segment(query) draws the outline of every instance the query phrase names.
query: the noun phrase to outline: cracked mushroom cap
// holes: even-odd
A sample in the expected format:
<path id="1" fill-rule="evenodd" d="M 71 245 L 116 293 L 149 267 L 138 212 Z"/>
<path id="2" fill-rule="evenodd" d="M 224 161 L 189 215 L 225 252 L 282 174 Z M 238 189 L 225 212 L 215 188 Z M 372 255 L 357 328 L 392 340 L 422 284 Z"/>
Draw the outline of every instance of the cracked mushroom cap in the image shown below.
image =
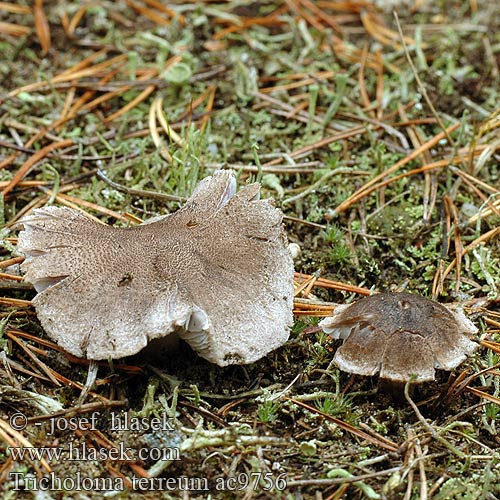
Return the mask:
<path id="1" fill-rule="evenodd" d="M 120 358 L 138 353 L 151 339 L 163 337 L 175 330 L 204 358 L 221 366 L 254 362 L 281 345 L 288 339 L 292 318 L 293 288 L 293 265 L 282 226 L 282 214 L 269 199 L 259 200 L 260 184 L 247 185 L 237 192 L 234 172 L 225 170 L 203 179 L 185 205 L 174 213 L 131 228 L 115 228 L 97 223 L 76 210 L 49 206 L 35 211 L 21 221 L 23 228 L 19 235 L 18 250 L 27 257 L 22 266 L 26 280 L 33 284 L 38 293 L 33 302 L 42 326 L 59 345 L 74 355 L 91 359 Z"/>
<path id="2" fill-rule="evenodd" d="M 415 382 L 434 381 L 435 369 L 452 370 L 477 348 L 477 344 L 468 338 L 479 331 L 461 310 L 453 311 L 444 306 L 421 296 L 407 293 L 389 293 L 385 292 L 364 298 L 352 304 L 337 306 L 333 316 L 320 321 L 323 331 L 337 338 L 344 339 L 344 344 L 335 352 L 334 361 L 341 370 L 359 375 L 372 376 L 379 373 L 380 377 L 398 382 L 407 382 L 415 374 Z"/>

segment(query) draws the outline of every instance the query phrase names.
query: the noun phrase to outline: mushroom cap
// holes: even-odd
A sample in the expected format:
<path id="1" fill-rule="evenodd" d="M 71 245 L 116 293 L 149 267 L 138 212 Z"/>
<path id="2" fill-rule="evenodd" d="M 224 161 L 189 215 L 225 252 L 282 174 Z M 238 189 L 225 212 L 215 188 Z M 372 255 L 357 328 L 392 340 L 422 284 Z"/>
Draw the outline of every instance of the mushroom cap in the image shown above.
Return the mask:
<path id="1" fill-rule="evenodd" d="M 20 221 L 23 227 L 18 240 L 18 250 L 27 257 L 22 266 L 26 280 L 34 285 L 38 293 L 33 302 L 42 326 L 59 345 L 76 356 L 98 359 L 119 358 L 137 353 L 152 339 L 163 337 L 175 330 L 204 358 L 220 365 L 251 363 L 287 341 L 292 320 L 293 290 L 293 265 L 282 226 L 282 214 L 269 199 L 259 201 L 260 184 L 247 185 L 237 193 L 234 171 L 224 170 L 202 180 L 184 206 L 174 213 L 131 228 L 116 228 L 97 223 L 78 211 L 50 206 L 36 210 Z"/>
<path id="2" fill-rule="evenodd" d="M 470 335 L 477 333 L 477 329 L 461 310 L 453 311 L 442 305 L 418 295 L 406 293 L 391 293 L 385 292 L 364 298 L 350 305 L 342 305 L 336 308 L 333 317 L 326 318 L 319 323 L 323 331 L 336 337 L 344 339 L 344 344 L 335 352 L 334 361 L 339 368 L 347 372 L 368 376 L 372 376 L 378 373 L 382 378 L 400 382 L 406 382 L 415 375 L 415 382 L 434 381 L 435 369 L 452 370 L 477 348 L 478 344 L 469 339 Z"/>

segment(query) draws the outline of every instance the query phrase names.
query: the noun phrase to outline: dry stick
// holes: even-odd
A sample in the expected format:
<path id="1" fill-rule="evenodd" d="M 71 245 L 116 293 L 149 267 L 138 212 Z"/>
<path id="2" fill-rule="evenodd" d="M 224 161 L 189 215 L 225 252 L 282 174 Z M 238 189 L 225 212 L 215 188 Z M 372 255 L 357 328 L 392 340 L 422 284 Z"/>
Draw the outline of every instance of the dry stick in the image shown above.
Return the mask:
<path id="1" fill-rule="evenodd" d="M 368 182 L 361 188 L 339 205 L 334 211 L 335 214 L 339 214 L 346 210 L 348 207 L 364 198 L 373 191 L 369 188 L 385 177 L 396 171 L 417 157 L 421 154 L 434 146 L 461 125 L 458 123 L 452 125 L 442 132 L 435 136 L 420 147 L 388 169 L 378 175 Z M 449 159 L 449 163 L 453 162 Z"/>
<path id="2" fill-rule="evenodd" d="M 419 500 L 428 500 L 428 488 L 425 470 L 424 458 L 425 459 L 418 437 L 415 442 L 415 449 L 417 456 L 419 469 L 420 481 L 420 495 Z"/>
<path id="3" fill-rule="evenodd" d="M 297 287 L 294 291 L 294 295 L 295 297 L 302 293 L 303 291 L 311 285 L 311 289 L 318 278 L 317 276 L 311 275 L 307 280 L 302 283 L 297 285 Z M 310 293 L 310 288 L 309 290 L 307 293 Z"/>
<path id="4" fill-rule="evenodd" d="M 500 354 L 500 343 L 484 340 L 480 344 Z M 499 322 L 493 322 L 496 323 L 496 326 L 500 326 L 498 323 Z"/>
<path id="5" fill-rule="evenodd" d="M 415 442 L 416 436 L 413 428 L 409 428 L 407 432 L 408 440 L 407 438 L 408 448 L 404 460 L 405 465 L 407 464 L 406 470 L 402 477 L 407 474 L 407 484 L 405 494 L 402 500 L 409 500 L 411 497 L 411 493 L 413 486 L 414 472 L 413 468 L 415 464 L 414 453 L 415 455 Z"/>
<path id="6" fill-rule="evenodd" d="M 65 120 L 65 117 L 67 117 L 71 108 L 76 92 L 76 86 L 71 86 L 66 96 L 61 113 L 60 117 L 58 121 Z M 60 130 L 60 127 L 56 127 L 56 130 Z"/>
<path id="7" fill-rule="evenodd" d="M 412 170 L 395 176 L 385 180 L 375 185 L 368 189 L 363 193 L 363 197 L 368 195 L 375 191 L 384 187 L 403 178 L 427 172 L 431 170 L 448 166 L 451 160 L 441 160 Z"/>
<path id="8" fill-rule="evenodd" d="M 73 74 L 85 68 L 89 67 L 90 64 L 101 56 L 106 54 L 110 49 L 104 48 L 90 55 L 74 65 L 66 70 L 62 71 L 59 75 L 60 76 Z M 122 57 L 123 60 L 123 54 Z"/>
<path id="9" fill-rule="evenodd" d="M 10 328 L 8 332 L 19 337 L 24 338 L 64 354 L 72 364 L 79 364 L 87 366 L 89 364 L 89 360 L 72 355 L 66 351 L 61 347 L 50 340 L 44 339 L 17 329 Z M 142 368 L 132 365 L 127 365 L 115 364 L 114 366 L 115 370 L 121 370 L 133 373 L 142 372 Z M 108 361 L 99 362 L 101 366 L 108 366 Z"/>
<path id="10" fill-rule="evenodd" d="M 95 412 L 102 409 L 127 406 L 127 402 L 118 400 L 112 401 L 98 401 L 68 408 L 50 414 L 31 417 L 27 417 L 27 423 L 32 424 L 60 417 L 65 417 L 67 418 L 91 412 Z"/>
<path id="11" fill-rule="evenodd" d="M 341 478 L 323 479 L 292 480 L 287 481 L 287 487 L 314 486 L 325 486 L 348 483 L 353 483 L 382 476 L 391 475 L 402 470 L 400 466 L 372 473 L 364 474 L 359 476 L 345 477 Z"/>
<path id="12" fill-rule="evenodd" d="M 76 117 L 83 106 L 87 103 L 93 98 L 96 93 L 96 90 L 87 90 L 73 103 L 71 107 L 66 114 L 61 114 L 60 119 L 55 122 L 51 127 L 53 127 L 57 130 L 61 129 L 64 124 L 68 121 Z M 99 80 L 98 84 L 105 84 L 112 80 L 120 70 L 122 65 L 121 63 L 117 68 L 111 70 Z M 97 102 L 96 106 L 99 104 Z"/>
<path id="13" fill-rule="evenodd" d="M 453 453 L 461 459 L 466 459 L 466 454 L 462 452 L 455 447 L 438 433 L 427 421 L 420 412 L 416 404 L 411 398 L 409 394 L 409 389 L 411 385 L 412 381 L 410 380 L 405 384 L 404 393 L 406 399 L 412 408 L 418 419 L 423 426 L 431 435 L 434 439 L 438 441 L 442 444 Z"/>
<path id="14" fill-rule="evenodd" d="M 103 171 L 99 169 L 97 172 L 97 176 L 107 184 L 117 191 L 125 193 L 133 196 L 137 196 L 143 198 L 147 198 L 156 199 L 162 201 L 166 201 L 185 202 L 186 198 L 153 191 L 135 189 L 124 186 L 109 179 Z"/>
<path id="15" fill-rule="evenodd" d="M 380 23 L 375 22 L 375 18 L 372 12 L 367 12 L 366 10 L 362 10 L 360 14 L 360 18 L 364 29 L 370 35 L 377 41 L 384 45 L 392 45 L 393 39 L 395 34 L 389 30 L 390 36 Z"/>

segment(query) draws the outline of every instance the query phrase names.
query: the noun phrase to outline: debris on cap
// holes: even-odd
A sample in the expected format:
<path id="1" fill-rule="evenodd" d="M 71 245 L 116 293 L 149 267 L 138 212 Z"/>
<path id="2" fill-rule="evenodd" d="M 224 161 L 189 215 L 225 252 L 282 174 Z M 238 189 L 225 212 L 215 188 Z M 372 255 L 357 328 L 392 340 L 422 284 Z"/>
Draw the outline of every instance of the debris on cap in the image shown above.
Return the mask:
<path id="1" fill-rule="evenodd" d="M 269 199 L 259 200 L 260 184 L 247 185 L 237 192 L 234 171 L 224 170 L 202 180 L 184 206 L 174 213 L 134 227 L 117 228 L 99 224 L 76 210 L 51 206 L 39 209 L 19 222 L 23 227 L 18 240 L 18 250 L 27 257 L 22 266 L 26 280 L 32 283 L 38 293 L 33 302 L 42 326 L 59 345 L 74 355 L 91 359 L 120 358 L 138 353 L 151 339 L 164 337 L 175 330 L 204 358 L 221 366 L 254 362 L 281 345 L 288 339 L 292 318 L 293 294 L 293 264 L 282 225 L 282 214 Z"/>
<path id="2" fill-rule="evenodd" d="M 408 382 L 413 376 L 415 382 L 434 381 L 435 369 L 451 370 L 464 361 L 479 345 L 468 338 L 479 331 L 461 310 L 453 311 L 443 305 L 415 294 L 385 292 L 364 298 L 352 304 L 338 306 L 331 317 L 326 318 L 319 323 L 324 332 L 330 334 L 335 338 L 344 339 L 344 344 L 335 352 L 334 361 L 341 370 L 351 373 L 368 376 L 379 374 L 380 378 L 387 379 L 397 382 Z"/>

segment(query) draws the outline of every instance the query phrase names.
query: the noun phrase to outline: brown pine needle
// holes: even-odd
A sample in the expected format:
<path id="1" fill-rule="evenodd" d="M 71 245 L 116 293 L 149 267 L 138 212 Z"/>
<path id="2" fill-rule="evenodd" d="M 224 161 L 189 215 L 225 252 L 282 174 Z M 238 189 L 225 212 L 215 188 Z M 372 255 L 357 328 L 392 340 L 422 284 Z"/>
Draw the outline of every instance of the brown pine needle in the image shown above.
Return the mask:
<path id="1" fill-rule="evenodd" d="M 440 141 L 460 126 L 460 122 L 452 125 L 426 142 L 420 147 L 415 150 L 408 156 L 404 158 L 385 171 L 378 175 L 368 182 L 361 188 L 339 205 L 334 211 L 336 214 L 340 214 L 353 204 L 356 203 L 373 191 L 369 188 L 374 185 L 374 184 L 396 171 L 408 163 L 433 147 Z"/>
<path id="2" fill-rule="evenodd" d="M 73 74 L 83 69 L 88 67 L 97 59 L 104 55 L 108 52 L 108 48 L 103 48 L 87 57 L 82 60 L 66 70 L 62 71 L 59 76 Z M 123 56 L 121 60 L 124 60 Z"/>
<path id="3" fill-rule="evenodd" d="M 50 28 L 46 17 L 44 12 L 43 5 L 43 0 L 35 0 L 33 11 L 35 23 L 35 27 L 42 51 L 43 55 L 47 54 L 51 47 L 51 39 Z"/>
<path id="4" fill-rule="evenodd" d="M 7 273 L 1 273 L 0 271 L 0 279 L 15 281 L 19 282 L 23 281 L 23 278 L 21 276 L 9 274 Z"/>
<path id="5" fill-rule="evenodd" d="M 111 122 L 132 109 L 142 102 L 155 90 L 156 86 L 151 84 L 150 86 L 146 87 L 142 92 L 131 101 L 124 106 L 116 112 L 106 117 L 104 120 L 107 123 Z"/>
<path id="6" fill-rule="evenodd" d="M 460 286 L 461 268 L 462 260 L 461 256 L 462 254 L 463 246 L 460 237 L 459 223 L 459 219 L 458 212 L 453 202 L 449 196 L 447 195 L 443 196 L 445 209 L 448 215 L 450 222 L 453 226 L 454 232 L 454 243 L 455 255 L 459 257 L 456 258 L 456 273 L 455 277 L 456 281 L 455 286 L 455 292 L 458 294 Z"/>
<path id="7" fill-rule="evenodd" d="M 229 34 L 244 30 L 254 25 L 275 26 L 280 26 L 285 23 L 277 18 L 277 17 L 288 10 L 288 6 L 284 5 L 283 6 L 274 11 L 267 16 L 262 17 L 244 18 L 240 18 L 240 22 L 218 32 L 212 37 L 216 41 L 223 39 Z"/>
<path id="8" fill-rule="evenodd" d="M 343 33 L 339 25 L 332 16 L 328 15 L 325 11 L 321 9 L 310 0 L 298 0 L 302 5 L 310 10 L 320 19 L 330 27 L 339 33 Z"/>
<path id="9" fill-rule="evenodd" d="M 103 71 L 109 67 L 123 62 L 128 58 L 127 54 L 121 54 L 103 62 L 96 64 L 93 66 L 71 72 L 67 70 L 54 77 L 48 82 L 35 82 L 16 89 L 8 93 L 8 97 L 15 97 L 23 92 L 29 92 L 46 88 L 49 88 L 55 84 L 98 75 Z"/>
<path id="10" fill-rule="evenodd" d="M 491 402 L 497 405 L 500 405 L 500 398 L 494 396 L 472 387 L 467 387 L 467 390 L 473 394 L 481 398 Z"/>
<path id="11" fill-rule="evenodd" d="M 298 17 L 303 19 L 306 21 L 317 30 L 321 32 L 325 30 L 325 28 L 311 13 L 306 10 L 302 9 L 298 4 L 296 4 L 294 0 L 286 0 L 286 2 L 289 6 L 291 11 L 295 13 Z"/>
<path id="12" fill-rule="evenodd" d="M 177 18 L 178 22 L 182 25 L 186 25 L 186 17 L 181 14 L 179 14 L 165 5 L 161 2 L 157 0 L 143 0 L 145 4 L 146 4 L 166 14 L 172 18 Z"/>
<path id="13" fill-rule="evenodd" d="M 170 20 L 163 17 L 153 10 L 138 4 L 131 0 L 125 0 L 127 5 L 134 10 L 140 14 L 148 18 L 157 24 L 165 26 L 169 26 Z"/>
<path id="14" fill-rule="evenodd" d="M 357 293 L 366 296 L 370 295 L 372 293 L 368 289 L 327 279 L 323 278 L 317 278 L 314 284 L 316 286 L 344 291 L 351 293 Z M 299 282 L 303 280 L 307 280 L 307 285 L 309 282 L 313 277 L 312 275 L 308 275 L 297 272 L 296 271 L 294 277 L 295 281 Z"/>
<path id="15" fill-rule="evenodd" d="M 0 262 L 0 269 L 4 269 L 13 265 L 19 264 L 24 261 L 24 257 L 16 257 L 1 261 Z"/>
<path id="16" fill-rule="evenodd" d="M 462 258 L 473 248 L 479 245 L 495 238 L 500 235 L 500 227 L 492 229 L 486 233 L 483 234 L 476 239 L 464 248 L 461 253 L 460 258 Z M 440 281 L 442 284 L 447 276 L 456 265 L 456 257 L 448 266 L 443 272 L 442 276 L 440 277 Z"/>
<path id="17" fill-rule="evenodd" d="M 320 415 L 327 420 L 334 423 L 342 429 L 383 449 L 393 452 L 397 452 L 399 448 L 398 444 L 380 436 L 375 437 L 368 433 L 360 430 L 353 426 L 345 422 L 306 404 L 301 401 L 291 398 L 286 397 L 287 400 L 306 409 L 314 414 Z M 374 434 L 376 434 L 374 430 L 369 430 Z"/>
<path id="18" fill-rule="evenodd" d="M 21 299 L 17 299 L 8 297 L 0 297 L 0 304 L 7 305 L 5 306 L 17 308 L 31 307 L 32 305 L 31 301 Z"/>
<path id="19" fill-rule="evenodd" d="M 17 14 L 31 14 L 31 9 L 27 6 L 16 4 L 5 2 L 0 2 L 0 11 L 2 11 Z"/>
<path id="20" fill-rule="evenodd" d="M 17 447 L 20 445 L 25 448 L 34 448 L 33 444 L 27 439 L 18 431 L 13 429 L 7 422 L 0 418 L 0 432 L 3 439 L 6 442 L 12 447 Z M 52 471 L 51 467 L 48 464 L 45 459 L 42 458 L 40 461 L 41 466 L 45 469 L 46 472 L 50 474 Z M 37 466 L 32 461 L 32 464 L 39 474 L 39 476 L 43 476 L 42 475 Z"/>
<path id="21" fill-rule="evenodd" d="M 67 139 L 62 141 L 53 143 L 46 146 L 36 153 L 29 158 L 21 167 L 16 173 L 12 179 L 7 186 L 3 189 L 2 193 L 4 196 L 8 194 L 25 177 L 38 162 L 44 158 L 51 152 L 54 150 L 64 148 L 73 144 L 73 139 Z"/>
<path id="22" fill-rule="evenodd" d="M 85 215 L 101 223 L 103 222 L 92 216 L 78 207 L 79 206 L 85 207 L 107 216 L 126 222 L 128 222 L 128 219 L 119 213 L 110 209 L 101 206 L 94 203 L 71 196 L 63 194 L 58 194 L 55 199 L 62 204 L 71 208 L 74 208 L 85 213 Z"/>
<path id="23" fill-rule="evenodd" d="M 2 33 L 14 36 L 26 36 L 31 32 L 31 28 L 16 24 L 4 22 L 0 21 L 0 33 Z"/>
<path id="24" fill-rule="evenodd" d="M 363 108 L 368 109 L 372 106 L 366 89 L 365 78 L 365 72 L 366 64 L 368 53 L 368 45 L 369 44 L 365 43 L 362 50 L 360 65 L 358 73 L 358 82 L 360 91 L 360 95 L 363 107 Z M 372 110 L 369 114 L 373 117 L 375 116 Z"/>
<path id="25" fill-rule="evenodd" d="M 80 7 L 80 8 L 73 16 L 71 20 L 68 25 L 66 32 L 69 37 L 73 37 L 76 29 L 78 25 L 87 11 L 91 6 L 91 4 L 87 4 Z"/>
<path id="26" fill-rule="evenodd" d="M 376 40 L 385 45 L 389 45 L 399 50 L 402 46 L 396 42 L 400 40 L 400 35 L 396 32 L 391 30 L 384 25 L 378 14 L 363 9 L 360 16 L 364 27 L 369 34 Z M 416 42 L 411 38 L 405 36 L 404 41 L 409 45 L 415 45 Z"/>
<path id="27" fill-rule="evenodd" d="M 28 356 L 33 362 L 58 388 L 62 385 L 59 382 L 54 376 L 51 369 L 44 363 L 38 358 L 29 345 L 11 333 L 7 331 L 7 336 L 17 344 Z"/>
<path id="28" fill-rule="evenodd" d="M 481 341 L 481 345 L 490 349 L 499 354 L 500 354 L 500 343 L 498 342 L 494 342 L 486 340 L 482 340 L 484 341 Z"/>

